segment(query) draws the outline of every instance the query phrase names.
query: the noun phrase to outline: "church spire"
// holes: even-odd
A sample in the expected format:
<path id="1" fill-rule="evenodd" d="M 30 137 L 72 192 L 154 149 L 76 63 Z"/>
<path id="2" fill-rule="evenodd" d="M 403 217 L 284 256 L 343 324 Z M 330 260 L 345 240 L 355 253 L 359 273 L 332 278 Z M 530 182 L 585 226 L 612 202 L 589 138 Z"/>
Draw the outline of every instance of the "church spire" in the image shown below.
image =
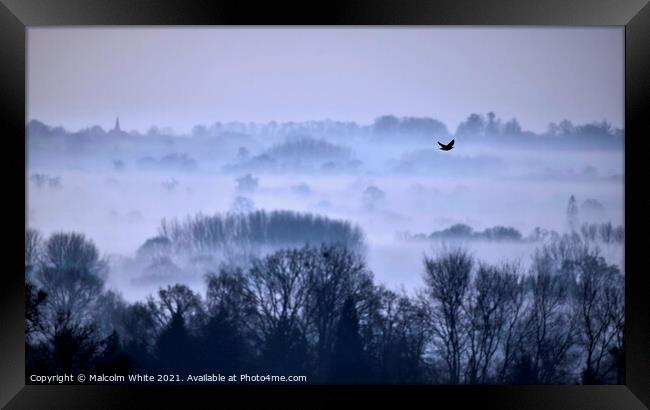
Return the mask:
<path id="1" fill-rule="evenodd" d="M 119 121 L 119 117 L 116 117 L 116 119 L 114 131 L 118 131 L 117 132 L 121 131 Z"/>

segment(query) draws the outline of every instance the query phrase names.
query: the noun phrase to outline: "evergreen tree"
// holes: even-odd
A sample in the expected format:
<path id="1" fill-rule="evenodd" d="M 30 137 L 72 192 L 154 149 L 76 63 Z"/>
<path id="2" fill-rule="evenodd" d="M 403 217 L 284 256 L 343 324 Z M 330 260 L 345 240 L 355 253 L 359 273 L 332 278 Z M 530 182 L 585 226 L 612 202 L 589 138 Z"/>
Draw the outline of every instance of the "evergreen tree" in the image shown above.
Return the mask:
<path id="1" fill-rule="evenodd" d="M 308 370 L 307 366 L 310 361 L 309 359 L 307 342 L 304 337 L 298 329 L 290 326 L 286 320 L 280 320 L 278 324 L 265 341 L 259 362 L 259 371 L 268 372 L 274 374 L 301 374 L 313 376 Z"/>
<path id="2" fill-rule="evenodd" d="M 190 364 L 188 360 L 188 354 L 192 351 L 191 340 L 183 317 L 181 313 L 174 313 L 167 327 L 163 330 L 158 339 L 155 352 L 156 357 L 159 369 L 166 372 L 179 372 L 189 370 Z"/>
<path id="3" fill-rule="evenodd" d="M 225 314 L 218 314 L 210 319 L 202 330 L 202 336 L 199 351 L 202 357 L 199 362 L 202 370 L 206 372 L 223 373 L 233 373 L 240 372 L 247 364 L 247 343 L 238 330 L 235 323 L 227 318 Z"/>
<path id="4" fill-rule="evenodd" d="M 334 383 L 344 384 L 353 383 L 366 383 L 370 381 L 370 370 L 364 354 L 363 343 L 359 331 L 359 319 L 353 298 L 349 297 L 345 301 L 342 310 L 337 330 L 336 340 L 332 357 L 332 365 L 330 381 Z"/>

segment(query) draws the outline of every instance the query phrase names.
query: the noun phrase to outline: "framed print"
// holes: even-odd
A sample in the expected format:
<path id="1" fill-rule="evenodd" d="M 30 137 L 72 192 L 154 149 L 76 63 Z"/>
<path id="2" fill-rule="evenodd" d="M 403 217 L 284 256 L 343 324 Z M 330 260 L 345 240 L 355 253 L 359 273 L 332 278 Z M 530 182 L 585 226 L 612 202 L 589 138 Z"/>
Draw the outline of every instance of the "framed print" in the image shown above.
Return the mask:
<path id="1" fill-rule="evenodd" d="M 255 7 L 231 2 L 2 1 L 2 89 L 8 212 L 23 212 L 24 224 L 9 218 L 8 267 L 2 281 L 2 372 L 0 402 L 8 408 L 76 408 L 186 404 L 207 400 L 297 400 L 307 404 L 325 400 L 402 400 L 406 397 L 437 403 L 468 403 L 500 408 L 643 408 L 650 403 L 648 281 L 642 266 L 645 225 L 640 142 L 647 126 L 649 8 L 644 1 L 556 3 L 463 2 L 329 2 L 303 9 L 275 3 Z M 24 275 L 18 265 L 18 230 L 24 229 Z"/>

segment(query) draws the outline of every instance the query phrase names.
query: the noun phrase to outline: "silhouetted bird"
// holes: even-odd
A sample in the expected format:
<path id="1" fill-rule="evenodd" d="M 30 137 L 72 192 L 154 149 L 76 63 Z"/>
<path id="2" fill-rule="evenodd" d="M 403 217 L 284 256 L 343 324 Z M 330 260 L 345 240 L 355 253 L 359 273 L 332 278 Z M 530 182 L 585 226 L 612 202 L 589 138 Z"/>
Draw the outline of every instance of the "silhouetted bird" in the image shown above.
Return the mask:
<path id="1" fill-rule="evenodd" d="M 438 143 L 440 146 L 439 150 L 448 151 L 452 149 L 455 141 L 453 138 L 450 142 L 446 145 L 439 142 Z"/>

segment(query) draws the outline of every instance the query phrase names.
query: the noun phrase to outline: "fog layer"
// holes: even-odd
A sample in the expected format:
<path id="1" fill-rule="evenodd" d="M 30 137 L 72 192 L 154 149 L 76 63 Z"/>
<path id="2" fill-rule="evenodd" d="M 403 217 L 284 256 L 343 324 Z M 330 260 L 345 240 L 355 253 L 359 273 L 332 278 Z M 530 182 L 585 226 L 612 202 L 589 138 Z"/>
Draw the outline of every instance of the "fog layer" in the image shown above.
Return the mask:
<path id="1" fill-rule="evenodd" d="M 95 126 L 75 133 L 33 121 L 28 126 L 27 224 L 46 236 L 63 230 L 85 233 L 112 262 L 108 283 L 122 292 L 127 299 L 140 299 L 166 283 L 180 280 L 200 286 L 202 276 L 210 269 L 188 269 L 189 264 L 175 260 L 176 276 L 147 278 L 146 267 L 127 262 L 137 259 L 137 252 L 148 239 L 163 236 L 163 221 L 180 223 L 196 216 L 245 215 L 255 211 L 288 210 L 349 224 L 363 233 L 362 251 L 377 280 L 391 287 L 411 289 L 421 283 L 423 255 L 449 243 L 460 243 L 483 260 L 495 262 L 517 259 L 525 266 L 546 232 L 564 233 L 588 223 L 623 227 L 624 169 L 623 134 L 604 123 L 575 126 L 569 123 L 552 124 L 543 136 L 523 131 L 516 122 L 501 122 L 491 114 L 468 118 L 452 137 L 444 124 L 432 119 L 401 119 L 385 116 L 368 125 L 332 121 L 282 124 L 217 124 L 196 127 L 191 135 L 176 135 L 154 128 L 145 135 L 123 132 L 119 126 L 109 132 Z M 610 262 L 622 265 L 622 240 L 602 244 L 603 253 Z M 496 226 L 513 229 L 511 236 L 478 235 Z M 446 153 L 438 149 L 437 141 L 446 142 L 455 137 L 455 149 Z M 473 231 L 468 235 L 445 231 L 461 223 Z M 567 208 L 573 195 L 578 213 L 568 219 Z M 257 254 L 280 244 L 264 243 L 250 251 Z M 246 254 L 230 254 L 230 263 L 245 263 Z M 229 259 L 223 253 L 215 253 L 214 266 Z"/>

